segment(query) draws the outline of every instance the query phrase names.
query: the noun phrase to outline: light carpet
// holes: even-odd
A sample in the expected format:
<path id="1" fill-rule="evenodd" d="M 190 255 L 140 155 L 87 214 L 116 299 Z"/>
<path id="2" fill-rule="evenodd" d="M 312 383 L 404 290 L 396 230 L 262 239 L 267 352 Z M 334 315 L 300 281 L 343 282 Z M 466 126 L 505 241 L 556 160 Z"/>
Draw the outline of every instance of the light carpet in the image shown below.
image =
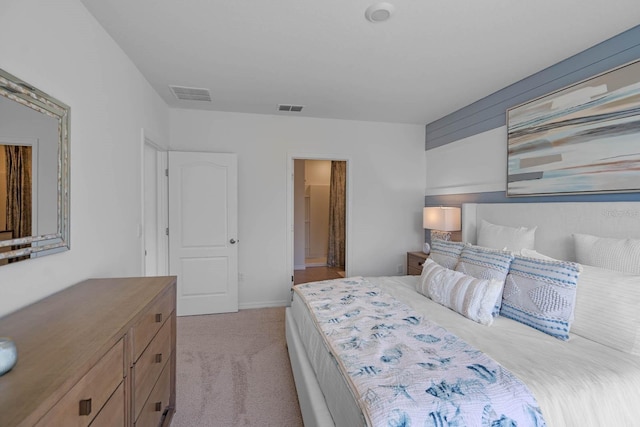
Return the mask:
<path id="1" fill-rule="evenodd" d="M 287 351 L 284 328 L 284 307 L 242 310 L 237 313 L 179 317 L 177 321 L 176 413 L 171 427 L 195 427 L 258 426 L 299 427 L 303 424 Z"/>

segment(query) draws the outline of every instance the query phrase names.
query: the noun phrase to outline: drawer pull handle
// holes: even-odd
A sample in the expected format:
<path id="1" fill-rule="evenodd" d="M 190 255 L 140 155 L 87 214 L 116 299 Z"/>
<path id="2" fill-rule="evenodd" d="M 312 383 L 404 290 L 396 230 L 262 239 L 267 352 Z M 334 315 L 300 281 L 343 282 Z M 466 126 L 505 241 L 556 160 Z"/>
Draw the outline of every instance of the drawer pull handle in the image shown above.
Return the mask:
<path id="1" fill-rule="evenodd" d="M 162 353 L 159 353 L 155 355 L 155 363 L 161 363 L 162 361 Z"/>
<path id="2" fill-rule="evenodd" d="M 162 410 L 162 402 L 156 402 L 155 405 L 155 411 L 158 412 Z"/>
<path id="3" fill-rule="evenodd" d="M 155 322 L 158 323 L 162 322 L 162 313 L 157 313 L 155 316 Z"/>
<path id="4" fill-rule="evenodd" d="M 91 412 L 91 399 L 84 399 L 79 401 L 79 415 L 81 416 L 85 416 L 90 414 Z"/>

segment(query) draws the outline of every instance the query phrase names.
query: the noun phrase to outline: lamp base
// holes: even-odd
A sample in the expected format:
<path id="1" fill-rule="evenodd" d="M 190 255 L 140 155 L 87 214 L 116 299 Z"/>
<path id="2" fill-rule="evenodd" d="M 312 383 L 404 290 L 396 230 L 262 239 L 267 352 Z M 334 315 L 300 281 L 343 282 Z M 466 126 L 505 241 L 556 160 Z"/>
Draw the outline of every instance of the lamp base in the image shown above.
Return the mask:
<path id="1" fill-rule="evenodd" d="M 431 230 L 431 238 L 434 239 L 438 239 L 446 241 L 450 241 L 451 237 L 451 232 L 440 231 L 436 230 Z"/>
<path id="2" fill-rule="evenodd" d="M 9 338 L 4 337 L 0 337 L 0 376 L 11 370 L 15 364 L 17 360 L 17 351 L 15 343 Z"/>

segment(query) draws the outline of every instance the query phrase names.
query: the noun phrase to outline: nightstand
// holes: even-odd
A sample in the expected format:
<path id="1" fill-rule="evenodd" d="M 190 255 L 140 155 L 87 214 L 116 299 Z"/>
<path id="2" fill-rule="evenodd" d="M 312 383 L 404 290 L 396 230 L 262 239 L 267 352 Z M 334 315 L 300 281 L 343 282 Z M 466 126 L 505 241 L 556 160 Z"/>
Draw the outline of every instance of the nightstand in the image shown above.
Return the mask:
<path id="1" fill-rule="evenodd" d="M 407 275 L 421 275 L 422 271 L 422 267 L 424 263 L 429 256 L 423 252 L 407 252 Z"/>

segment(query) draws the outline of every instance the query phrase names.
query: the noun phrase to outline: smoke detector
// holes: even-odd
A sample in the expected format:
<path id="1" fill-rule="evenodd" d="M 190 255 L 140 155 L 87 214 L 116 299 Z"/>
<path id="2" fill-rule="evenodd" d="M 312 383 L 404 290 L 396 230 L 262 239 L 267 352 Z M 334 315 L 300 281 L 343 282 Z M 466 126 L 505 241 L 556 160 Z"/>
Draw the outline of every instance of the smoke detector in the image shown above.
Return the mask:
<path id="1" fill-rule="evenodd" d="M 169 85 L 170 88 L 175 97 L 179 100 L 196 101 L 200 101 L 211 102 L 211 98 L 209 90 L 205 88 L 197 88 L 189 87 L 175 86 Z"/>
<path id="2" fill-rule="evenodd" d="M 395 10 L 395 7 L 391 4 L 387 2 L 379 2 L 374 4 L 367 8 L 365 12 L 365 16 L 367 20 L 373 23 L 383 22 L 389 19 Z"/>

